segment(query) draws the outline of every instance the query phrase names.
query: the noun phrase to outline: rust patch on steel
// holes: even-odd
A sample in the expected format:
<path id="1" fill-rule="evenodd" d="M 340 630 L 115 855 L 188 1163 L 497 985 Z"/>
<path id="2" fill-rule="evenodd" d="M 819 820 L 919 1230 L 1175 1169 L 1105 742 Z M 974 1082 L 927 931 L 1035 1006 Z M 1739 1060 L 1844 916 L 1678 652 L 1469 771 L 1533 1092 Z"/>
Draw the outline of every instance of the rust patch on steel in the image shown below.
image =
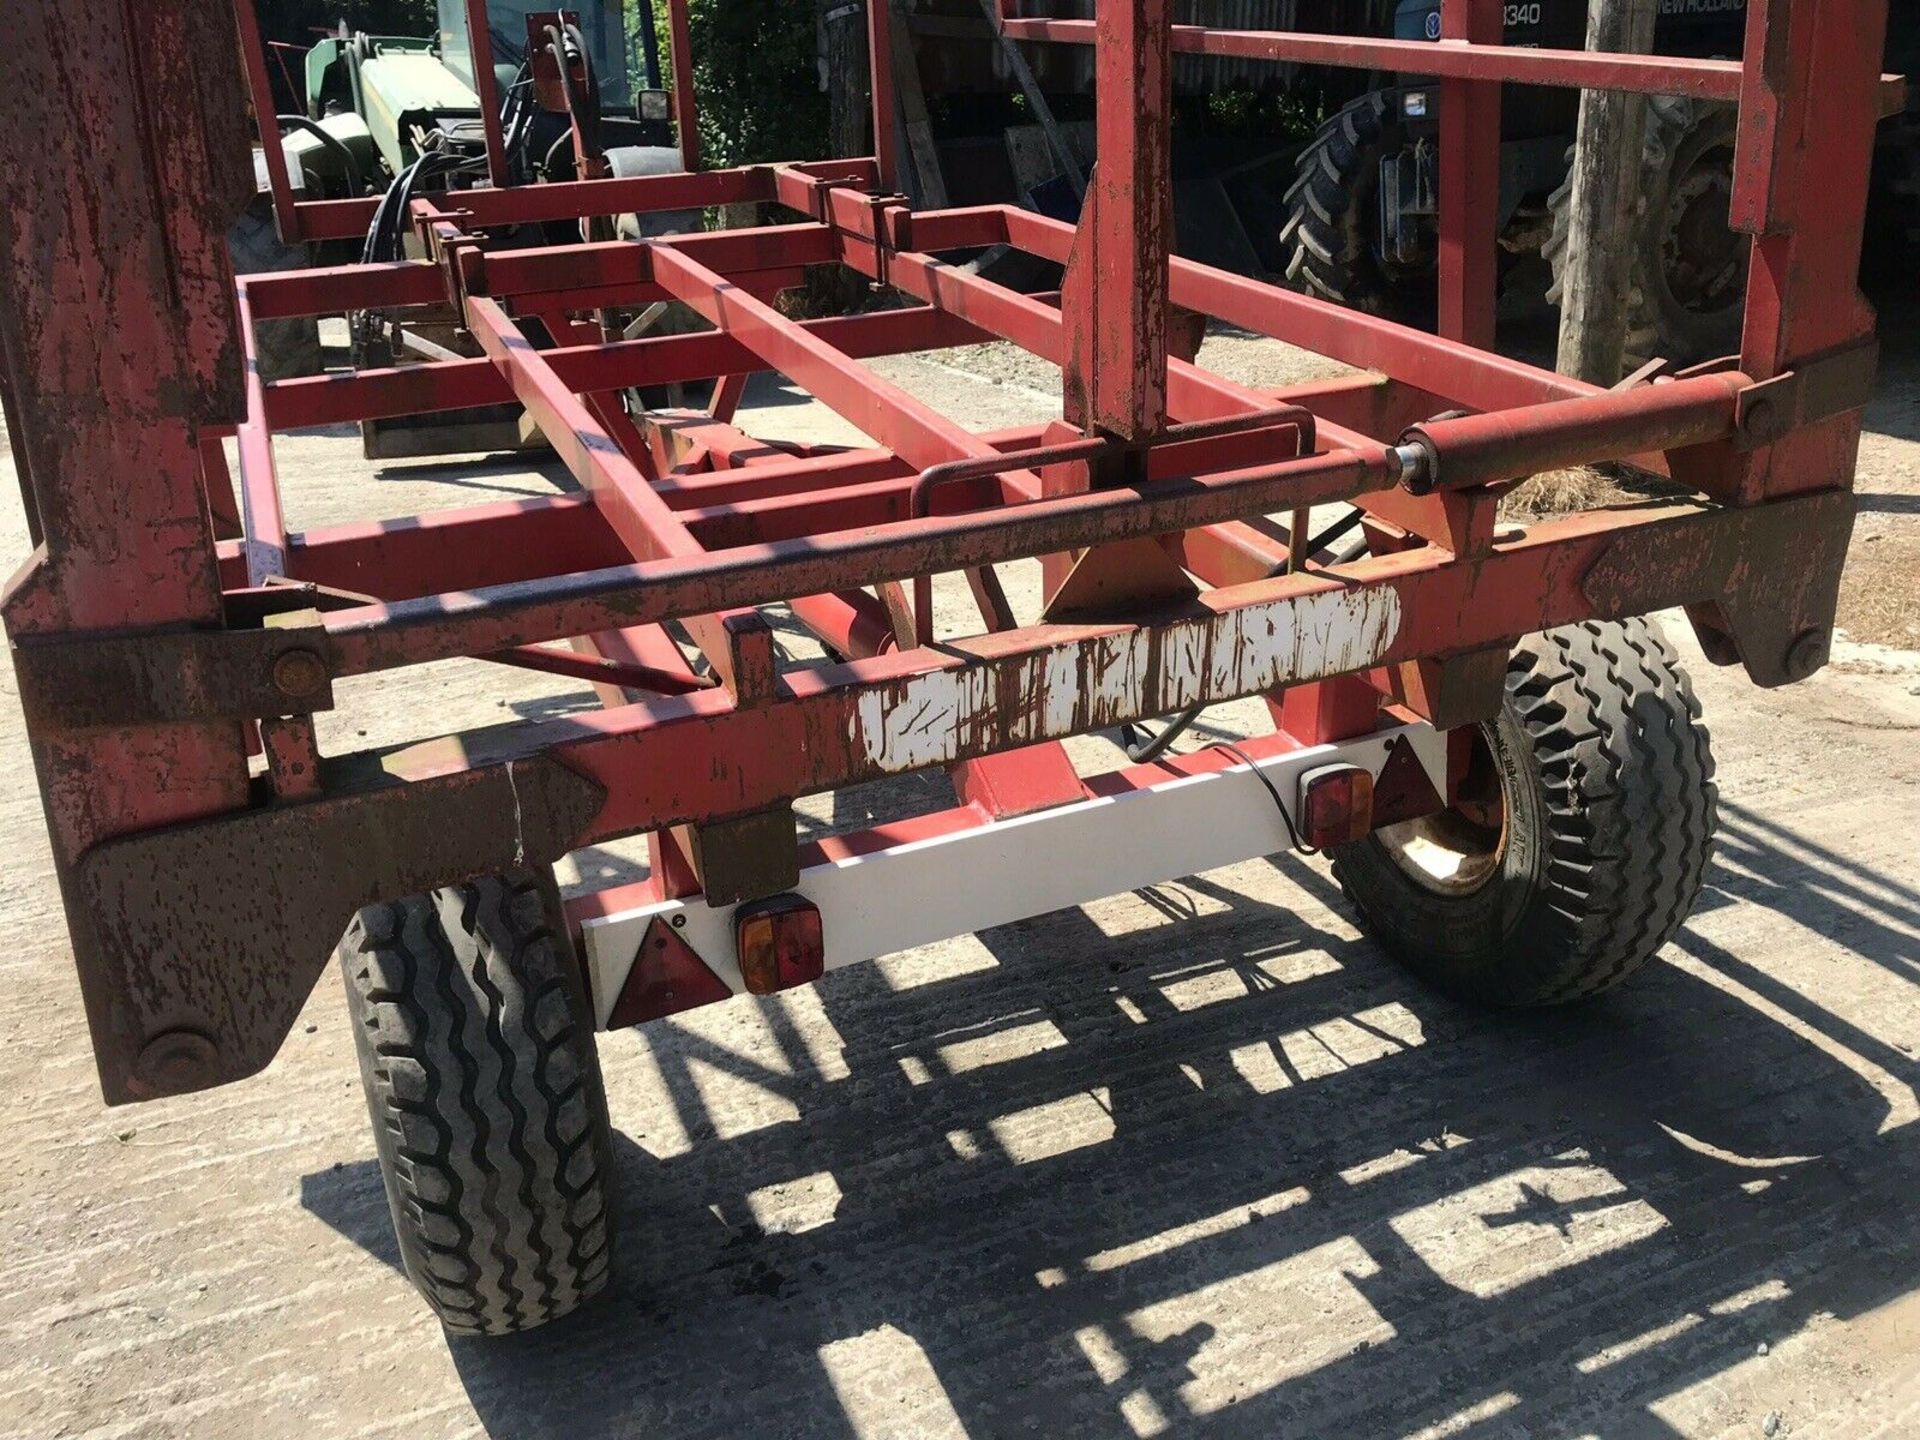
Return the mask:
<path id="1" fill-rule="evenodd" d="M 238 1080 L 263 1068 L 277 1051 L 326 963 L 328 939 L 342 932 L 358 908 L 510 868 L 551 865 L 572 849 L 603 801 L 602 788 L 554 759 L 542 757 L 471 771 L 460 785 L 421 788 L 390 781 L 375 791 L 252 812 L 108 841 L 80 858 L 74 874 L 76 942 L 106 1097 L 116 1104 Z M 158 1042 L 181 1031 L 205 1038 L 193 1064 L 156 1063 L 181 1047 Z"/>
<path id="2" fill-rule="evenodd" d="M 1581 589 L 1598 613 L 1611 615 L 1643 613 L 1689 603 L 1704 651 L 1718 664 L 1739 660 L 1757 685 L 1772 688 L 1806 679 L 1825 664 L 1837 610 L 1841 576 L 1858 506 L 1853 493 L 1836 491 L 1740 512 L 1749 523 L 1738 528 L 1708 525 L 1649 528 L 1632 546 L 1610 546 L 1585 574 Z"/>

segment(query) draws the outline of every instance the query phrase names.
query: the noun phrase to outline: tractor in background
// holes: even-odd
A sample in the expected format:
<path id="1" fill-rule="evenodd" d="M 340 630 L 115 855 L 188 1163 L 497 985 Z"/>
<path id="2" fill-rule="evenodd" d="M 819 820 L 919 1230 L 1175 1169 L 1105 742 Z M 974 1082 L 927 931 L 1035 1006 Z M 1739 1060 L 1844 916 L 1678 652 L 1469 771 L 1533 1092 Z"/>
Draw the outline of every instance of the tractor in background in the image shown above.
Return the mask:
<path id="1" fill-rule="evenodd" d="M 1359 96 L 1328 118 L 1300 155 L 1286 202 L 1281 244 L 1286 276 L 1298 288 L 1327 300 L 1413 324 L 1432 321 L 1438 260 L 1439 86 L 1419 77 L 1401 77 Z M 1728 227 L 1736 121 L 1733 107 L 1661 96 L 1648 101 L 1641 188 L 1644 204 L 1627 333 L 1630 360 L 1697 361 L 1737 350 L 1745 290 L 1748 239 Z M 1579 117 L 1577 92 L 1509 86 L 1503 103 L 1501 246 L 1509 262 L 1537 253 L 1553 268 L 1549 299 L 1557 304 L 1567 255 L 1570 159 Z M 1876 170 L 1880 233 L 1920 236 L 1920 107 L 1883 124 Z M 1694 58 L 1737 58 L 1743 49 L 1747 0 L 1666 0 L 1657 21 L 1656 52 Z M 1588 16 L 1585 0 L 1531 0 L 1505 6 L 1504 44 L 1575 51 L 1584 48 Z M 1920 17 L 1910 5 L 1894 7 L 1887 68 L 1907 74 L 1920 60 Z M 1440 39 L 1440 0 L 1401 0 L 1394 19 L 1395 39 Z"/>
<path id="2" fill-rule="evenodd" d="M 342 30 L 310 47 L 303 62 L 304 109 L 261 124 L 261 133 L 282 145 L 298 201 L 384 197 L 363 241 L 287 244 L 280 236 L 262 154 L 255 154 L 261 194 L 229 235 L 236 273 L 260 273 L 328 264 L 391 261 L 410 254 L 409 205 L 414 196 L 489 184 L 485 125 L 464 0 L 440 0 L 438 31 L 431 37 L 374 36 Z M 526 0 L 489 0 L 488 16 L 509 183 L 538 184 L 580 179 L 583 166 L 596 174 L 629 177 L 682 171 L 651 4 L 634 5 L 637 56 L 629 48 L 626 6 L 616 0 L 560 11 Z M 463 411 L 421 422 L 367 422 L 365 437 L 370 459 L 485 448 L 529 438 L 499 426 L 517 423 L 518 407 L 490 407 L 487 414 Z M 404 328 L 387 315 L 348 314 L 354 368 L 374 368 L 477 352 L 459 331 L 455 316 L 410 318 Z M 316 374 L 324 367 L 318 320 L 263 321 L 256 330 L 263 379 Z M 531 227 L 503 243 L 537 245 L 582 238 L 572 225 Z M 648 234 L 701 229 L 698 211 L 644 217 Z M 629 215 L 617 229 L 638 235 L 642 222 Z"/>

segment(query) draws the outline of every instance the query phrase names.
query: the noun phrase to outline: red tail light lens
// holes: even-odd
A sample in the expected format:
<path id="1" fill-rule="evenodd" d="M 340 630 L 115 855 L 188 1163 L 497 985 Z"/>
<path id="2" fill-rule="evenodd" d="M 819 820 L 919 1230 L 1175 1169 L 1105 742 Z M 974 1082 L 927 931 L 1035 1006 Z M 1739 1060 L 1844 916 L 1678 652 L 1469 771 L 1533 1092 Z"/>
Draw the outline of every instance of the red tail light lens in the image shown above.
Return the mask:
<path id="1" fill-rule="evenodd" d="M 1299 794 L 1299 827 L 1305 843 L 1322 850 L 1358 841 L 1373 829 L 1374 778 L 1369 770 L 1349 764 L 1335 764 L 1314 769 L 1301 776 Z"/>
<path id="2" fill-rule="evenodd" d="M 811 902 L 793 894 L 741 908 L 736 914 L 736 938 L 738 958 L 745 986 L 750 994 L 766 995 L 816 981 L 824 972 L 823 926 L 819 910 Z"/>

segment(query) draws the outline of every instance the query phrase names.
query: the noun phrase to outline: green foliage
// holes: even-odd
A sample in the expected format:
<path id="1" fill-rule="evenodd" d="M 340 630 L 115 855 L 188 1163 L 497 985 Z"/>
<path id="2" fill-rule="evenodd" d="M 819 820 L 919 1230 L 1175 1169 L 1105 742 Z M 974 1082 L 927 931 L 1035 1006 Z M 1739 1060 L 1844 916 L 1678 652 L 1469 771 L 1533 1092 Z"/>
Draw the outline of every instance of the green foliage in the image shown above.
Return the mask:
<path id="1" fill-rule="evenodd" d="M 691 0 L 689 20 L 703 155 L 709 167 L 826 157 L 828 102 L 819 89 L 814 6 L 804 0 Z M 665 0 L 653 0 L 661 43 L 663 68 L 670 75 L 671 40 Z"/>
<path id="2" fill-rule="evenodd" d="M 1205 96 L 1207 128 L 1212 134 L 1243 139 L 1304 139 L 1317 131 L 1329 109 L 1324 96 L 1306 88 L 1287 90 L 1256 90 L 1241 81 Z"/>

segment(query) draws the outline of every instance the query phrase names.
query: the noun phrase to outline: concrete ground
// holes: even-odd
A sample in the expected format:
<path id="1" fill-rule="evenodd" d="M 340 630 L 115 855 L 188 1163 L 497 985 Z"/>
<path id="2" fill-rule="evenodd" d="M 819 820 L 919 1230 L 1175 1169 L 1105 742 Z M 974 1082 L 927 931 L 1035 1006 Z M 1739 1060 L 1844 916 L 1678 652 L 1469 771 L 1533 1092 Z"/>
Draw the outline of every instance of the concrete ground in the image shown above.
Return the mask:
<path id="1" fill-rule="evenodd" d="M 1408 979 L 1360 934 L 1320 864 L 1255 862 L 885 960 L 762 1004 L 744 1000 L 603 1041 L 625 1227 L 614 1293 L 585 1315 L 512 1343 L 449 1343 L 399 1274 L 337 982 L 328 978 L 266 1075 L 211 1095 L 110 1112 L 100 1104 L 14 697 L 0 698 L 0 904 L 9 942 L 0 953 L 0 1431 L 20 1437 L 744 1437 L 1155 1436 L 1899 1437 L 1920 1432 L 1920 654 L 1843 643 L 1837 665 L 1803 687 L 1765 694 L 1705 664 L 1686 641 L 1721 761 L 1723 840 L 1699 912 L 1659 963 L 1608 1001 L 1568 1013 L 1491 1016 L 1442 1000 Z M 280 450 L 295 525 L 542 491 L 549 481 L 505 466 L 365 465 L 349 435 L 291 436 Z M 565 684 L 461 662 L 344 689 L 325 739 L 334 749 L 588 703 Z M 1864 545 L 1914 546 L 1920 490 L 1912 357 L 1896 355 L 1861 475 Z M 1041 376 L 998 350 L 888 363 L 889 373 L 973 425 L 1013 423 L 1057 404 Z M 1244 380 L 1279 384 L 1304 363 L 1279 347 L 1223 335 L 1204 358 Z M 771 433 L 832 433 L 800 396 L 763 386 L 751 420 Z M 938 786 L 847 795 L 810 808 L 810 824 L 852 823 Z M 578 856 L 574 884 L 635 873 L 628 845 Z M 25 555 L 24 522 L 5 506 L 0 553 Z"/>

